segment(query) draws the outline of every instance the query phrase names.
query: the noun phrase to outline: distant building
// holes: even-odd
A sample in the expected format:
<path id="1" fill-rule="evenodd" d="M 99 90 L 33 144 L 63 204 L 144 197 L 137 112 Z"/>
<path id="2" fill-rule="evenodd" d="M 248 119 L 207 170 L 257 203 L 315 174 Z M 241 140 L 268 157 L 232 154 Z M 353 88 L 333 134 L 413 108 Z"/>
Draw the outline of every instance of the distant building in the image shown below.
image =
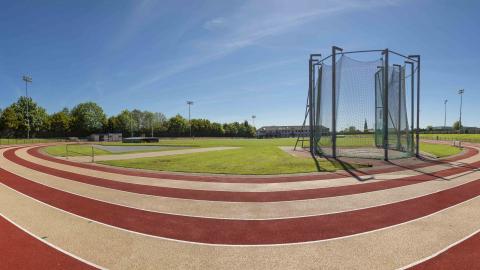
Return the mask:
<path id="1" fill-rule="evenodd" d="M 97 134 L 91 134 L 88 138 L 89 141 L 100 141 L 115 142 L 122 141 L 122 133 L 101 133 Z"/>
<path id="2" fill-rule="evenodd" d="M 444 126 L 446 127 L 442 126 L 435 126 L 431 128 L 433 129 L 431 130 L 442 130 L 449 131 L 454 129 L 450 126 Z"/>
<path id="3" fill-rule="evenodd" d="M 259 128 L 256 132 L 258 138 L 268 138 L 275 137 L 279 138 L 290 137 L 295 137 L 302 136 L 309 137 L 309 130 L 310 130 L 308 126 L 305 126 L 302 130 L 302 126 L 266 126 Z M 329 133 L 329 128 L 323 127 L 325 126 L 320 126 L 320 133 Z"/>

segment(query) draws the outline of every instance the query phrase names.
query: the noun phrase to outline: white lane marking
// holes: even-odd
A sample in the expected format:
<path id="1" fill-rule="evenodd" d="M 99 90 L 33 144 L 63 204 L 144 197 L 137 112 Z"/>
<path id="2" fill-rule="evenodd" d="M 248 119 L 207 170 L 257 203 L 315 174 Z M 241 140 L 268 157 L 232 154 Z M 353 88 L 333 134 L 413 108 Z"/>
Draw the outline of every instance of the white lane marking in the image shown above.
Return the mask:
<path id="1" fill-rule="evenodd" d="M 469 235 L 451 244 L 437 252 L 431 255 L 420 260 L 414 262 L 406 266 L 397 269 L 400 270 L 407 269 L 426 261 L 431 259 L 443 253 L 453 247 L 467 240 L 477 234 L 480 233 L 480 229 L 477 230 Z"/>
<path id="2" fill-rule="evenodd" d="M 251 221 L 260 220 L 270 220 L 293 219 L 311 217 L 328 215 L 349 212 L 383 206 L 397 203 L 424 197 L 461 186 L 480 179 L 472 179 L 454 186 L 421 195 L 398 200 L 376 205 L 351 209 L 344 211 L 335 211 L 318 214 L 303 215 L 271 218 L 250 218 L 246 219 L 242 218 L 224 217 L 213 217 L 197 215 L 190 215 L 164 211 L 155 211 L 124 204 L 116 203 L 84 195 L 74 192 L 61 189 L 42 183 L 40 183 L 25 177 L 15 172 L 9 172 L 27 180 L 39 184 L 39 185 L 46 186 L 59 191 L 75 195 L 81 197 L 109 204 L 152 213 L 165 214 L 177 216 L 198 218 L 226 220 L 242 220 L 246 221 L 253 220 Z M 77 183 L 94 187 L 94 188 L 107 189 L 117 192 L 122 192 L 137 195 L 142 195 L 146 197 L 162 197 L 164 196 L 159 196 L 144 194 L 108 188 L 80 182 Z M 272 202 L 225 202 L 221 201 L 223 203 L 236 203 L 240 204 L 244 203 L 261 204 L 273 204 L 283 202 L 289 202 L 315 200 L 316 199 L 309 199 L 307 200 L 296 200 Z M 335 198 L 342 197 L 346 197 L 354 195 L 363 194 L 361 193 L 355 193 L 357 194 L 319 198 L 322 199 Z M 380 190 L 363 193 L 381 192 L 404 188 L 402 187 L 395 188 L 391 188 L 386 190 Z M 462 176 L 466 173 L 459 173 L 459 174 L 448 176 L 448 178 L 454 178 L 458 176 Z M 175 198 L 173 199 L 178 199 L 190 201 L 198 201 L 193 199 Z M 74 180 L 66 179 L 61 177 L 57 177 L 68 181 L 77 182 Z M 199 200 L 214 203 L 219 201 Z M 28 168 L 26 169 L 42 174 L 44 174 Z M 437 178 L 427 182 L 435 181 Z M 23 167 L 23 166 L 14 163 L 18 166 Z M 7 161 L 12 163 L 11 161 Z"/>
<path id="3" fill-rule="evenodd" d="M 77 260 L 94 267 L 100 269 L 108 269 L 103 267 L 102 267 L 92 262 L 90 262 L 80 257 L 61 248 L 37 236 L 18 224 L 1 213 L 0 212 L 0 216 L 21 230 L 37 240 L 42 242 L 52 248 L 53 248 L 58 251 L 76 259 Z"/>
<path id="4" fill-rule="evenodd" d="M 455 207 L 465 204 L 478 198 L 480 198 L 480 196 L 477 196 L 457 204 L 455 204 L 443 209 L 425 216 L 414 219 L 408 221 L 377 229 L 360 233 L 354 234 L 338 237 L 326 239 L 291 243 L 277 244 L 239 245 L 241 244 L 216 244 L 196 242 L 163 237 L 159 236 L 151 235 L 118 227 L 94 220 L 81 216 L 53 206 L 36 199 L 20 192 L 0 182 L 0 184 L 20 195 L 28 198 L 48 207 L 67 214 L 75 216 L 81 219 L 103 225 L 114 229 L 123 231 L 134 234 L 152 238 L 181 243 L 208 246 L 231 247 L 264 247 L 287 246 L 294 245 L 311 244 L 337 240 L 364 235 L 397 227 L 402 225 L 411 223 L 415 221 L 424 219 L 433 215 L 441 213 Z"/>

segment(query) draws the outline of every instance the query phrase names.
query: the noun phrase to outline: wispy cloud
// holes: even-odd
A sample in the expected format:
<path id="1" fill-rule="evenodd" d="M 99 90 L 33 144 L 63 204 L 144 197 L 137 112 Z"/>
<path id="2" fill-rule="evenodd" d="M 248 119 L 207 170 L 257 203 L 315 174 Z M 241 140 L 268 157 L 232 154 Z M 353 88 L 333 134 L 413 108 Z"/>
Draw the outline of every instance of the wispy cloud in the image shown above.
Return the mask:
<path id="1" fill-rule="evenodd" d="M 224 27 L 226 22 L 224 18 L 220 17 L 219 17 L 212 19 L 205 22 L 203 26 L 205 29 L 209 30 L 213 30 L 218 29 Z"/>
<path id="2" fill-rule="evenodd" d="M 139 91 L 148 86 L 174 75 L 221 58 L 243 48 L 260 43 L 267 38 L 274 37 L 310 22 L 323 19 L 344 12 L 369 9 L 396 4 L 397 0 L 384 1 L 380 0 L 360 1 L 349 0 L 335 1 L 315 1 L 311 0 L 301 1 L 277 0 L 261 1 L 251 0 L 236 8 L 235 12 L 226 16 L 217 16 L 204 22 L 202 27 L 213 33 L 191 41 L 191 54 L 187 54 L 184 59 L 177 60 L 175 65 L 146 76 L 140 81 L 129 87 L 128 92 Z"/>

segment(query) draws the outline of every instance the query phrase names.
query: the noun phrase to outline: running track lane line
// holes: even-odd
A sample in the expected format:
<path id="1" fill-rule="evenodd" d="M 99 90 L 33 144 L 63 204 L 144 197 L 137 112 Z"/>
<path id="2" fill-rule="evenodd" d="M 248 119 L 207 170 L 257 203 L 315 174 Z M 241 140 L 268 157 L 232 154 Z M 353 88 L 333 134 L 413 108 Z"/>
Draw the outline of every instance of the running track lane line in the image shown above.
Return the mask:
<path id="1" fill-rule="evenodd" d="M 73 269 L 98 269 L 93 264 L 83 261 L 69 253 L 49 244 L 45 240 L 38 238 L 0 214 L 0 269 Z"/>
<path id="2" fill-rule="evenodd" d="M 441 270 L 454 269 L 459 270 L 463 269 L 467 270 L 474 269 L 480 269 L 480 230 L 465 239 L 463 239 L 435 256 L 432 257 L 415 265 L 407 269 L 418 270 Z"/>
<path id="3" fill-rule="evenodd" d="M 268 192 L 240 192 L 220 191 L 194 190 L 153 186 L 141 185 L 114 181 L 55 169 L 41 165 L 23 159 L 15 155 L 16 148 L 5 151 L 4 156 L 9 160 L 20 165 L 37 171 L 67 179 L 88 184 L 119 190 L 148 195 L 187 199 L 198 200 L 235 202 L 271 202 L 301 200 L 339 196 L 355 194 L 388 189 L 419 183 L 436 179 L 438 177 L 443 177 L 468 171 L 473 166 L 480 166 L 480 161 L 469 165 L 439 171 L 435 173 L 419 175 L 387 181 L 367 183 L 360 185 L 350 185 L 335 187 L 321 188 L 301 190 Z"/>
<path id="4" fill-rule="evenodd" d="M 232 220 L 205 218 L 201 218 L 149 212 L 105 203 L 60 191 L 41 185 L 0 169 L 0 182 L 19 192 L 62 210 L 102 223 L 128 230 L 159 237 L 197 243 L 232 245 L 265 245 L 309 242 L 343 237 L 380 229 L 414 220 L 429 215 L 476 197 L 480 195 L 480 179 L 475 181 L 447 190 L 414 199 L 377 207 L 328 215 L 323 215 L 308 217 L 272 220 Z"/>
<path id="5" fill-rule="evenodd" d="M 43 153 L 39 150 L 45 146 L 37 146 L 39 147 L 30 148 L 27 152 L 31 155 L 46 160 L 62 164 L 67 165 L 113 173 L 118 173 L 133 176 L 141 176 L 145 177 L 165 179 L 194 181 L 213 182 L 238 183 L 273 183 L 331 179 L 347 177 L 352 177 L 349 173 L 342 171 L 331 173 L 309 175 L 293 176 L 248 177 L 248 176 L 243 177 L 223 175 L 219 176 L 207 175 L 209 176 L 180 174 L 160 172 L 151 172 L 120 168 L 109 167 L 83 163 L 74 162 L 53 157 Z M 446 162 L 455 161 L 471 157 L 479 153 L 478 149 L 472 148 L 466 148 L 466 153 L 454 157 L 428 163 L 417 164 L 411 166 L 412 169 L 416 169 L 433 165 L 441 164 Z M 389 168 L 375 169 L 364 172 L 360 170 L 356 173 L 358 176 L 392 172 L 403 170 L 403 168 L 397 166 L 393 166 Z"/>

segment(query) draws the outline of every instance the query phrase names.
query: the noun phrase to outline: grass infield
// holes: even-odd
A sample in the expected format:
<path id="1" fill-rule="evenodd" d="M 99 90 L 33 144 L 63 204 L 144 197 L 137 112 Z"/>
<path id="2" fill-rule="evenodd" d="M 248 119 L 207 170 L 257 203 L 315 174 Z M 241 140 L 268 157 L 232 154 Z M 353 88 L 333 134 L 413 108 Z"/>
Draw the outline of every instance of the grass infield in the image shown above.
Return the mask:
<path id="1" fill-rule="evenodd" d="M 122 167 L 167 171 L 211 173 L 236 174 L 281 174 L 326 171 L 334 171 L 343 167 L 339 164 L 322 158 L 317 158 L 317 163 L 312 158 L 305 158 L 295 157 L 281 150 L 278 146 L 294 146 L 296 139 L 292 138 L 284 139 L 175 139 L 163 140 L 159 143 L 150 145 L 200 147 L 231 146 L 242 147 L 238 149 L 210 152 L 169 156 L 110 161 L 103 161 L 98 163 Z M 459 153 L 461 149 L 448 145 L 440 145 L 421 143 L 421 150 L 432 154 L 438 157 L 443 157 Z M 68 147 L 80 155 L 91 155 L 91 145 L 72 145 Z M 50 154 L 59 156 L 65 154 L 65 145 L 47 147 L 45 151 Z M 104 150 L 95 149 L 95 155 L 114 154 Z M 144 145 L 137 144 L 105 143 L 109 145 Z M 363 165 L 350 164 L 346 166 L 359 167 Z"/>

